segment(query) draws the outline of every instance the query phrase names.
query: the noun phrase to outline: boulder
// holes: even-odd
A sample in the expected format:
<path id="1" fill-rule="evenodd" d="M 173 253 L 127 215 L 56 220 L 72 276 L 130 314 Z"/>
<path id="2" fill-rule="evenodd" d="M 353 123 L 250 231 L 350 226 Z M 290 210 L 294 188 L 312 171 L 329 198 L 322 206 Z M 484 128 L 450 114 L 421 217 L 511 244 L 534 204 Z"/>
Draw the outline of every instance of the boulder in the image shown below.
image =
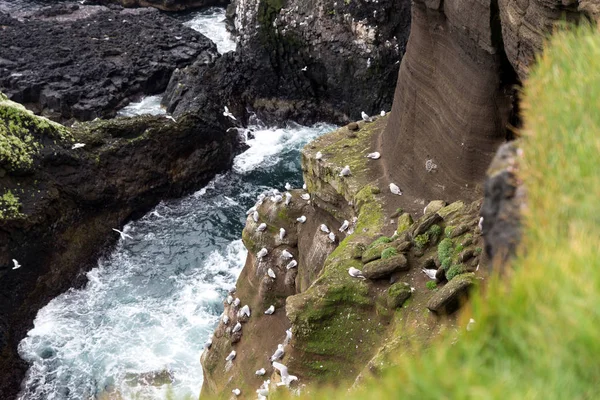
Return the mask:
<path id="1" fill-rule="evenodd" d="M 428 309 L 438 314 L 450 314 L 460 307 L 467 297 L 470 289 L 474 284 L 476 279 L 474 273 L 466 273 L 456 277 L 435 293 L 430 299 L 427 304 Z"/>
<path id="2" fill-rule="evenodd" d="M 415 222 L 415 226 L 411 233 L 413 240 L 419 235 L 421 235 L 427 232 L 431 226 L 442 220 L 438 213 L 430 213 L 432 214 L 427 214 L 420 218 Z"/>
<path id="3" fill-rule="evenodd" d="M 445 207 L 447 203 L 445 201 L 441 200 L 435 200 L 428 203 L 424 210 L 424 214 L 435 213 Z"/>
<path id="4" fill-rule="evenodd" d="M 409 284 L 404 282 L 398 282 L 389 287 L 387 294 L 387 304 L 389 308 L 393 309 L 401 307 L 407 299 L 411 296 L 412 292 L 411 288 Z"/>
<path id="5" fill-rule="evenodd" d="M 409 268 L 407 260 L 405 256 L 401 254 L 385 259 L 382 259 L 370 262 L 365 265 L 362 270 L 365 277 L 369 279 L 378 279 L 386 277 L 394 273 L 395 272 L 408 270 Z"/>
<path id="6" fill-rule="evenodd" d="M 413 224 L 413 220 L 411 215 L 408 213 L 404 213 L 398 217 L 397 226 L 397 231 L 396 229 L 397 234 L 400 234 L 406 231 Z"/>

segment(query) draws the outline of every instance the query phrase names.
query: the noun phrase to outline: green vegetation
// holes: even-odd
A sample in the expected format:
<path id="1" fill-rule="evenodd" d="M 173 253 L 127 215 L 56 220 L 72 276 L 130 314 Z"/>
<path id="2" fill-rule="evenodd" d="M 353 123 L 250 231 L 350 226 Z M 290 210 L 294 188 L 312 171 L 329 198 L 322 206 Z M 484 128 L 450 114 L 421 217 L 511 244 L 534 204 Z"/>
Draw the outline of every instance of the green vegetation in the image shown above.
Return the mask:
<path id="1" fill-rule="evenodd" d="M 368 248 L 372 248 L 376 246 L 382 244 L 389 243 L 393 240 L 391 238 L 386 236 L 382 236 L 372 242 L 368 247 Z"/>
<path id="2" fill-rule="evenodd" d="M 446 228 L 444 230 L 444 235 L 447 237 L 445 238 L 450 238 L 454 229 L 454 227 L 452 226 L 446 226 Z"/>
<path id="3" fill-rule="evenodd" d="M 434 281 L 428 281 L 426 284 L 427 289 L 431 290 L 435 290 L 437 287 L 437 283 Z"/>
<path id="4" fill-rule="evenodd" d="M 396 248 L 392 247 L 388 248 L 387 248 L 382 251 L 381 256 L 382 259 L 387 259 L 392 257 L 398 255 L 398 252 Z"/>
<path id="5" fill-rule="evenodd" d="M 429 237 L 428 233 L 424 233 L 424 234 L 419 235 L 414 238 L 414 243 L 417 248 L 422 249 L 426 247 L 429 243 Z"/>
<path id="6" fill-rule="evenodd" d="M 0 220 L 7 219 L 16 219 L 21 217 L 24 215 L 20 212 L 21 204 L 18 197 L 16 196 L 9 190 L 4 193 L 0 198 Z"/>
<path id="7" fill-rule="evenodd" d="M 467 272 L 467 271 L 466 267 L 462 264 L 455 264 L 453 265 L 447 269 L 446 276 L 446 280 L 450 281 L 455 277 L 459 275 Z"/>
<path id="8" fill-rule="evenodd" d="M 438 258 L 443 267 L 445 263 L 446 264 L 451 263 L 451 259 L 453 250 L 453 244 L 452 240 L 448 238 L 444 238 L 438 245 Z M 446 269 L 446 267 L 443 268 Z"/>

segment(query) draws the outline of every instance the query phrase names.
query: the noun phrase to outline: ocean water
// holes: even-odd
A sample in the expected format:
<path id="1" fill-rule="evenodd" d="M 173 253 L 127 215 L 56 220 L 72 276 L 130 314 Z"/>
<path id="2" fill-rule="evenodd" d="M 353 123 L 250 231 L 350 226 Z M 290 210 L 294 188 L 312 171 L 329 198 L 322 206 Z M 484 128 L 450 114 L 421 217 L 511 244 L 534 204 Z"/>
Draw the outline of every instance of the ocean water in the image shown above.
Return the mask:
<path id="1" fill-rule="evenodd" d="M 143 98 L 138 102 L 133 102 L 129 104 L 125 107 L 118 111 L 117 116 L 125 116 L 127 117 L 144 114 L 157 115 L 162 115 L 166 114 L 166 110 L 161 106 L 161 102 L 163 95 L 159 95 L 149 96 Z"/>
<path id="2" fill-rule="evenodd" d="M 202 372 L 199 360 L 205 342 L 211 334 L 222 311 L 222 302 L 229 288 L 233 287 L 245 261 L 246 251 L 240 239 L 246 216 L 245 211 L 254 204 L 259 193 L 272 188 L 282 189 L 287 181 L 297 188 L 302 184 L 298 150 L 310 140 L 333 129 L 332 125 L 320 124 L 309 127 L 291 124 L 285 128 L 278 129 L 256 128 L 248 150 L 236 157 L 232 171 L 218 176 L 203 189 L 185 198 L 163 202 L 141 219 L 127 225 L 123 230 L 134 238 L 120 240 L 112 254 L 87 274 L 89 281 L 84 288 L 69 291 L 54 299 L 37 314 L 33 328 L 19 345 L 19 353 L 30 365 L 19 399 L 32 400 L 114 398 L 137 399 L 163 399 L 168 391 L 178 398 L 198 397 L 202 382 Z"/>
<path id="3" fill-rule="evenodd" d="M 236 50 L 236 44 L 231 35 L 227 30 L 225 24 L 225 8 L 211 7 L 210 8 L 200 11 L 190 13 L 188 19 L 184 24 L 185 25 L 201 33 L 213 41 L 217 45 L 217 49 L 220 54 Z"/>

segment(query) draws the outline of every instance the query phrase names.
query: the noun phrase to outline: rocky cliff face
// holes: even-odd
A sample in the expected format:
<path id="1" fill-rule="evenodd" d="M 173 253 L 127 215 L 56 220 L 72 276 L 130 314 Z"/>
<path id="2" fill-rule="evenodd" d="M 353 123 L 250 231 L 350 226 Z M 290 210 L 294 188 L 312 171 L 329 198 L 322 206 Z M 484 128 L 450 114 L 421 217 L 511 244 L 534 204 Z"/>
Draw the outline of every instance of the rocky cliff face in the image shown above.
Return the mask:
<path id="1" fill-rule="evenodd" d="M 91 2 L 101 4 L 116 3 L 126 7 L 154 7 L 164 11 L 180 11 L 212 6 L 224 6 L 229 4 L 229 0 L 94 0 Z"/>
<path id="2" fill-rule="evenodd" d="M 211 105 L 202 98 L 213 99 L 217 96 L 240 116 L 244 116 L 248 107 L 260 114 L 262 118 L 280 122 L 290 118 L 300 121 L 323 120 L 348 121 L 359 117 L 361 111 L 372 113 L 390 109 L 393 90 L 397 76 L 397 66 L 403 54 L 410 23 L 409 1 L 349 2 L 326 0 L 311 2 L 291 0 L 280 1 L 268 0 L 238 0 L 229 7 L 238 39 L 237 54 L 221 58 L 213 67 L 201 62 L 175 73 L 167 91 L 166 105 L 176 113 L 189 109 L 203 109 Z"/>
<path id="3" fill-rule="evenodd" d="M 37 12 L 31 12 L 17 19 L 5 14 L 0 14 L 0 42 L 7 45 L 0 46 L 0 88 L 13 100 L 23 104 L 35 111 L 58 121 L 75 120 L 91 120 L 97 117 L 106 118 L 114 117 L 117 110 L 142 95 L 155 94 L 164 91 L 174 70 L 192 63 L 197 58 L 212 60 L 217 57 L 216 46 L 208 39 L 172 18 L 153 9 L 125 9 L 118 7 L 109 8 L 101 6 L 57 5 Z"/>
<path id="4" fill-rule="evenodd" d="M 95 263 L 100 254 L 119 237 L 111 228 L 118 228 L 131 219 L 142 215 L 164 198 L 181 195 L 206 183 L 217 173 L 229 169 L 239 146 L 237 134 L 224 132 L 222 117 L 210 119 L 194 115 L 183 115 L 175 123 L 163 117 L 146 116 L 78 124 L 70 129 L 38 117 L 0 94 L 0 282 L 2 300 L 0 304 L 0 398 L 14 398 L 26 369 L 16 352 L 17 345 L 30 328 L 37 311 L 51 299 L 67 289 L 83 283 L 85 271 Z M 12 259 L 18 260 L 22 267 L 14 270 Z M 71 149 L 76 142 L 86 146 Z"/>

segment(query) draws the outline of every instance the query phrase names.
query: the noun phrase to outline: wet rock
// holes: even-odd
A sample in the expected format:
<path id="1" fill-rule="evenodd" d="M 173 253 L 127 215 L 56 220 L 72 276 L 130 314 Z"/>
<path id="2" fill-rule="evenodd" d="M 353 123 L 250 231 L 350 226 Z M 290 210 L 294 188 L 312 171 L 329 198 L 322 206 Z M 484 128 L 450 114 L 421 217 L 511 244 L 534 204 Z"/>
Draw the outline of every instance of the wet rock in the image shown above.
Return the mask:
<path id="1" fill-rule="evenodd" d="M 449 314 L 457 310 L 466 300 L 468 296 L 469 290 L 475 284 L 475 277 L 473 273 L 468 273 L 457 276 L 438 291 L 431 297 L 427 304 L 428 309 L 438 314 Z"/>
<path id="2" fill-rule="evenodd" d="M 408 270 L 409 268 L 407 260 L 405 256 L 400 254 L 386 259 L 382 259 L 370 262 L 363 266 L 363 273 L 366 278 L 371 279 L 378 279 L 386 277 L 390 275 L 395 272 L 400 271 Z"/>
<path id="3" fill-rule="evenodd" d="M 398 308 L 402 306 L 406 300 L 410 297 L 412 293 L 411 288 L 409 284 L 404 282 L 397 282 L 390 287 L 387 292 L 387 306 L 392 309 Z"/>

